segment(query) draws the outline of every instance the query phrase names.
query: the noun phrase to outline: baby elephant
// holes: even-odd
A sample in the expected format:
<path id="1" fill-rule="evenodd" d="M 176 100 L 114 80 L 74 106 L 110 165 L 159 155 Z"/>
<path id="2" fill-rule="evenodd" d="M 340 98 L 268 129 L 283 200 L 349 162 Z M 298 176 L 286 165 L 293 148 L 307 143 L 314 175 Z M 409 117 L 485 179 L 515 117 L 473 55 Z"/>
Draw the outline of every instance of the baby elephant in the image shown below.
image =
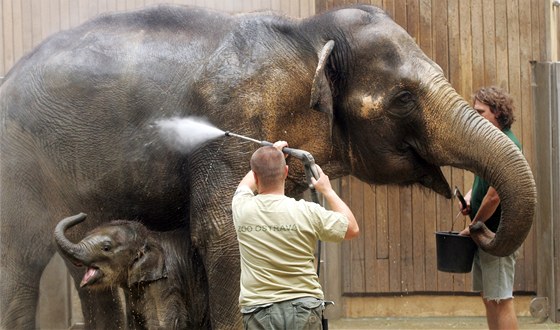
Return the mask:
<path id="1" fill-rule="evenodd" d="M 177 231 L 165 232 L 152 232 L 139 222 L 122 220 L 116 220 L 95 228 L 91 231 L 78 243 L 73 243 L 64 235 L 67 229 L 85 220 L 86 215 L 81 213 L 61 220 L 55 228 L 55 239 L 62 257 L 77 266 L 85 266 L 86 270 L 80 285 L 92 290 L 120 286 L 125 292 L 128 326 L 132 329 L 183 329 L 202 326 L 190 323 L 186 304 L 188 287 L 186 275 L 189 263 L 185 233 Z"/>

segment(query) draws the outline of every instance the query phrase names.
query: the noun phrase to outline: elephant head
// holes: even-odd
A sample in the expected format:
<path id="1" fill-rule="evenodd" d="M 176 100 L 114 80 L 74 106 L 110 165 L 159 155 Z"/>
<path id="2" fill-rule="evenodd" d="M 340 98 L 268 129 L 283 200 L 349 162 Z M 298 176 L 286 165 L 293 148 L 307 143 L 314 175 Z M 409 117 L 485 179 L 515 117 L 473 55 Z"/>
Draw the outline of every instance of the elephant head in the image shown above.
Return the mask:
<path id="1" fill-rule="evenodd" d="M 81 282 L 80 287 L 89 287 L 93 289 L 100 289 L 115 286 L 129 287 L 134 284 L 154 281 L 167 277 L 163 251 L 161 246 L 151 239 L 146 228 L 138 222 L 121 220 L 113 221 L 96 228 L 88 233 L 86 237 L 76 244 L 71 242 L 64 234 L 67 229 L 85 220 L 86 216 L 84 212 L 61 220 L 57 225 L 54 232 L 55 240 L 62 256 L 75 265 L 88 267 Z"/>
<path id="2" fill-rule="evenodd" d="M 520 151 L 505 135 L 476 113 L 457 93 L 446 79 L 440 67 L 426 56 L 407 33 L 378 8 L 367 6 L 357 6 L 330 12 L 309 22 L 302 29 L 317 30 L 317 25 L 322 27 L 319 37 L 315 42 L 319 61 L 311 89 L 311 106 L 315 109 L 327 113 L 332 120 L 332 142 L 341 161 L 344 174 L 351 174 L 367 183 L 408 185 L 419 183 L 446 197 L 451 198 L 451 189 L 439 167 L 448 165 L 471 171 L 488 180 L 499 193 L 503 209 L 501 224 L 495 235 L 481 223 L 473 224 L 470 234 L 480 247 L 491 254 L 502 256 L 511 254 L 521 245 L 530 230 L 536 203 L 536 192 L 534 180 L 528 164 Z"/>

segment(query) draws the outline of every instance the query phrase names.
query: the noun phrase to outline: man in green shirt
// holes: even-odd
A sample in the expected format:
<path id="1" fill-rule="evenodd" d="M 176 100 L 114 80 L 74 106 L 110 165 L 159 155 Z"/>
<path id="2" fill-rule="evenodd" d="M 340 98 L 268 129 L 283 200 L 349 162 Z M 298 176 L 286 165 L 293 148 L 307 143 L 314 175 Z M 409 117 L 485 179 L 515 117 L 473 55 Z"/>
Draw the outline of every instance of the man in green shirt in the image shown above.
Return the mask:
<path id="1" fill-rule="evenodd" d="M 331 187 L 328 176 L 317 166 L 320 178 L 312 181 L 315 189 L 323 195 L 330 206 L 330 211 L 315 203 L 290 198 L 284 195 L 285 182 L 288 170 L 282 150 L 288 144 L 284 141 L 277 141 L 273 146 L 261 147 L 253 154 L 250 162 L 251 169 L 239 184 L 232 201 L 233 219 L 239 244 L 241 271 L 239 301 L 245 329 L 321 329 L 321 314 L 324 308 L 323 293 L 314 265 L 314 255 L 318 240 L 336 242 L 356 237 L 359 232 L 358 224 L 352 212 Z"/>
<path id="2" fill-rule="evenodd" d="M 486 311 L 487 321 L 490 329 L 518 329 L 517 319 L 513 303 L 513 290 L 516 253 L 505 257 L 498 257 L 488 254 L 479 248 L 476 253 L 473 265 L 473 290 L 481 292 Z M 493 86 L 479 89 L 473 96 L 473 108 L 482 116 L 488 120 L 503 132 L 521 149 L 519 141 L 511 131 L 511 126 L 515 119 L 513 115 L 514 106 L 512 98 L 502 89 Z M 463 214 L 471 216 L 472 222 L 482 221 L 491 231 L 496 232 L 501 218 L 500 198 L 496 190 L 481 177 L 475 176 L 472 189 L 466 194 L 467 208 L 461 210 Z M 464 235 L 469 235 L 469 226 L 460 233 Z"/>

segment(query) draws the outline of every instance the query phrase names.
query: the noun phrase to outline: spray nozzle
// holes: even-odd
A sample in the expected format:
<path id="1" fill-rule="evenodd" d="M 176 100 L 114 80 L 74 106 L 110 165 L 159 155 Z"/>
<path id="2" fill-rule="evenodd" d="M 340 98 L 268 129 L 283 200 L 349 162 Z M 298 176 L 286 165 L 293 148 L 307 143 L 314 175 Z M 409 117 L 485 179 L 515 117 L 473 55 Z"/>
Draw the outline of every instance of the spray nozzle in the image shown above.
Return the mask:
<path id="1" fill-rule="evenodd" d="M 304 150 L 299 149 L 287 148 L 283 148 L 283 152 L 292 156 L 299 159 L 304 165 L 306 172 L 309 172 L 317 181 L 319 178 L 319 174 L 316 168 L 314 159 L 312 155 L 308 152 Z"/>

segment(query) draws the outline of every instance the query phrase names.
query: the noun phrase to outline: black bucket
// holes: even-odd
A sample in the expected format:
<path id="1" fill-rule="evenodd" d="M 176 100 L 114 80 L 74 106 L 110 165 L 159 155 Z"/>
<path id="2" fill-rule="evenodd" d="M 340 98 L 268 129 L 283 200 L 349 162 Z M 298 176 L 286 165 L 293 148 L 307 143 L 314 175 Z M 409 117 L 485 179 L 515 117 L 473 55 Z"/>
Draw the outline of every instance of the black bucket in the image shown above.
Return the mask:
<path id="1" fill-rule="evenodd" d="M 458 235 L 458 232 L 442 231 L 444 232 L 436 232 L 437 267 L 439 271 L 454 273 L 469 273 L 472 269 L 472 265 L 475 251 L 477 250 L 477 246 L 470 236 L 464 236 Z"/>

